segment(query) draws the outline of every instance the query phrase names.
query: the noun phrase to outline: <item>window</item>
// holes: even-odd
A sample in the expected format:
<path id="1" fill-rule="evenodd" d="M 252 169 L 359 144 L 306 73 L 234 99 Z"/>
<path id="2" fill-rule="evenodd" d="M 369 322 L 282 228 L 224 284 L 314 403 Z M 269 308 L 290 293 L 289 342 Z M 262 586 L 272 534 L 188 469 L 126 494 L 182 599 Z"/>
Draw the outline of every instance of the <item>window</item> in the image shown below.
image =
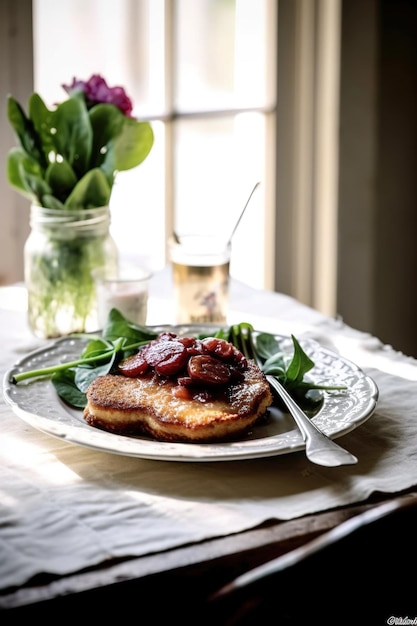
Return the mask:
<path id="1" fill-rule="evenodd" d="M 166 241 L 173 229 L 180 234 L 202 230 L 221 230 L 226 234 L 230 233 L 255 183 L 261 182 L 234 237 L 231 268 L 232 275 L 254 286 L 274 288 L 274 210 L 273 159 L 275 140 L 276 90 L 276 42 L 277 0 L 59 0 L 33 0 L 34 37 L 34 86 L 49 105 L 66 97 L 61 84 L 70 82 L 73 76 L 86 80 L 93 73 L 102 74 L 110 85 L 122 84 L 134 102 L 136 116 L 151 121 L 155 135 L 155 144 L 147 160 L 136 169 L 119 174 L 111 200 L 112 230 L 122 256 L 149 264 L 154 270 L 163 267 L 166 260 Z"/>
<path id="2" fill-rule="evenodd" d="M 60 84 L 98 72 L 112 85 L 123 84 L 134 102 L 136 115 L 153 123 L 155 144 L 148 159 L 136 169 L 119 175 L 112 199 L 112 230 L 122 254 L 158 269 L 166 263 L 166 242 L 173 229 L 215 228 L 230 232 L 255 182 L 262 181 L 233 240 L 231 275 L 256 287 L 265 287 L 285 293 L 332 316 L 336 313 L 338 256 L 344 252 L 337 249 L 340 34 L 342 0 L 59 0 L 20 0 L 14 3 L 0 3 L 0 15 L 3 103 L 9 91 L 23 103 L 33 89 L 31 55 L 34 51 L 34 86 L 50 105 L 66 96 Z M 29 226 L 27 203 L 8 186 L 5 178 L 0 180 L 3 201 L 0 255 L 0 283 L 22 279 L 22 250 Z M 12 147 L 13 139 L 4 108 L 0 124 L 3 147 Z M 6 150 L 0 156 L 5 167 Z"/>

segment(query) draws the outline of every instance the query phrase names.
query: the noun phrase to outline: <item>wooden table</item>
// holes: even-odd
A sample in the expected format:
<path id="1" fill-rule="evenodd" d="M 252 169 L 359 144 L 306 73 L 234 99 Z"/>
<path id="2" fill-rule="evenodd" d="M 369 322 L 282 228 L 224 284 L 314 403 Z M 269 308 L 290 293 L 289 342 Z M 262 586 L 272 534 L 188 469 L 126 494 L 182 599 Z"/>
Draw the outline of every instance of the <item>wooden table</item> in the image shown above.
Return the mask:
<path id="1" fill-rule="evenodd" d="M 42 576 L 21 588 L 0 595 L 1 608 L 8 608 L 2 615 L 2 623 L 11 623 L 22 617 L 56 620 L 59 615 L 77 618 L 88 607 L 101 618 L 113 607 L 120 608 L 129 615 L 138 610 L 140 614 L 151 615 L 154 624 L 179 621 L 183 624 L 211 623 L 224 624 L 261 624 L 259 615 L 251 604 L 253 592 L 249 589 L 245 597 L 249 606 L 239 597 L 219 606 L 210 602 L 211 595 L 236 577 L 260 565 L 298 548 L 309 546 L 311 541 L 346 522 L 389 502 L 397 502 L 399 507 L 410 508 L 410 523 L 417 521 L 417 491 L 410 490 L 391 496 L 374 496 L 362 504 L 349 506 L 284 522 L 271 522 L 249 531 L 211 540 L 148 556 L 114 561 L 71 575 L 59 577 Z M 328 617 L 320 608 L 320 623 L 344 623 L 340 615 L 336 622 L 333 611 Z M 387 556 L 386 569 L 387 578 L 394 574 L 389 571 L 390 557 L 385 550 Z M 404 530 L 404 518 L 395 527 L 399 533 Z M 364 620 L 366 606 L 355 608 Z M 416 545 L 410 546 L 409 558 L 416 556 Z M 377 618 L 378 612 L 371 609 L 367 617 Z M 286 614 L 289 624 L 297 624 Z M 278 597 L 282 590 L 282 584 L 277 590 Z M 318 576 L 324 575 L 322 571 L 317 571 Z M 356 601 L 353 595 L 349 602 Z M 276 608 L 279 616 L 279 601 Z"/>

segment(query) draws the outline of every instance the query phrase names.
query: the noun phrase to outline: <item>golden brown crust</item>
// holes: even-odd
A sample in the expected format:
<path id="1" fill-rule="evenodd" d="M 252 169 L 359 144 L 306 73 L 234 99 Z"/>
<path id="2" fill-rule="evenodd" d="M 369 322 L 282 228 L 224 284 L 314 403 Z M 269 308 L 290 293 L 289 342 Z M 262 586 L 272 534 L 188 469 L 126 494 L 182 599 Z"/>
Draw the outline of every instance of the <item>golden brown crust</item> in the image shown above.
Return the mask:
<path id="1" fill-rule="evenodd" d="M 153 373 L 133 379 L 119 375 L 109 375 L 101 376 L 91 383 L 87 391 L 88 402 L 84 412 L 84 418 L 89 424 L 115 433 L 135 435 L 148 434 L 162 441 L 204 442 L 228 440 L 242 435 L 261 417 L 265 414 L 272 401 L 272 396 L 264 374 L 254 363 L 250 362 L 241 382 L 228 385 L 222 392 L 216 392 L 209 401 L 201 401 L 194 397 L 188 399 L 180 398 L 175 395 L 177 383 L 168 379 L 161 379 Z"/>

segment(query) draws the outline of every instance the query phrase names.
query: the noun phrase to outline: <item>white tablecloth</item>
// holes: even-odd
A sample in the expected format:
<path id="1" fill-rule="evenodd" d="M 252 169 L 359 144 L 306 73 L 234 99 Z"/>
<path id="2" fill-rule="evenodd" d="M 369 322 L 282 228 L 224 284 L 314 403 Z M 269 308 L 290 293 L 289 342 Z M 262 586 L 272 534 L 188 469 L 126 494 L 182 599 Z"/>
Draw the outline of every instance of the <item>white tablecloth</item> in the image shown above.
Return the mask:
<path id="1" fill-rule="evenodd" d="M 396 492 L 417 485 L 417 364 L 415 360 L 400 354 L 370 335 L 356 331 L 281 294 L 254 290 L 232 281 L 230 323 L 248 321 L 260 330 L 313 338 L 358 364 L 376 382 L 380 394 L 376 412 L 367 422 L 338 440 L 359 458 L 358 465 L 335 468 L 324 468 L 311 464 L 301 452 L 266 459 L 211 463 L 188 463 L 153 461 L 115 455 L 73 445 L 34 429 L 15 415 L 2 399 L 0 407 L 1 432 L 0 445 L 0 588 L 23 584 L 39 572 L 70 573 L 113 557 L 142 555 L 213 537 L 239 532 L 273 518 L 284 520 L 364 500 L 374 492 Z M 17 360 L 43 343 L 31 336 L 26 323 L 24 292 L 19 290 L 20 300 L 12 299 L 17 289 L 3 287 L 0 291 L 1 375 Z M 148 323 L 170 323 L 170 276 L 164 272 L 152 280 Z"/>

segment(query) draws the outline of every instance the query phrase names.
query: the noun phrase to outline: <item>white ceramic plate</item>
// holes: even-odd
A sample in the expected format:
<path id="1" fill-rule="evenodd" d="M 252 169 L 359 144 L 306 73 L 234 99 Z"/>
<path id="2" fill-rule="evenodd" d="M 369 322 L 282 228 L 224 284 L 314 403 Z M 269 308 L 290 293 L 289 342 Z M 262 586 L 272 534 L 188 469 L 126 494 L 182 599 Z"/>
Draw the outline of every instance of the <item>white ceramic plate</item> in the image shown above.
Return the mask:
<path id="1" fill-rule="evenodd" d="M 30 379 L 16 385 L 11 382 L 13 375 L 21 371 L 44 367 L 77 358 L 86 344 L 86 339 L 68 337 L 60 339 L 49 345 L 28 355 L 15 364 L 4 376 L 3 391 L 5 398 L 16 415 L 37 429 L 68 442 L 97 450 L 123 455 L 155 460 L 200 462 L 251 459 L 279 455 L 301 450 L 305 447 L 300 433 L 290 416 L 276 407 L 271 407 L 269 419 L 254 428 L 252 432 L 238 441 L 212 444 L 170 443 L 156 441 L 149 438 L 115 435 L 90 426 L 83 420 L 82 411 L 71 409 L 58 397 L 49 379 Z M 322 384 L 344 385 L 347 389 L 342 391 L 325 392 L 321 410 L 313 418 L 318 427 L 333 439 L 353 430 L 368 419 L 375 410 L 378 397 L 378 390 L 374 381 L 353 363 L 322 347 L 313 340 L 299 340 L 302 347 L 316 365 L 309 373 L 309 379 Z M 178 334 L 189 335 L 207 331 L 208 326 L 160 326 L 158 330 L 170 330 Z M 277 335 L 283 349 L 292 355 L 292 342 L 290 338 Z"/>

